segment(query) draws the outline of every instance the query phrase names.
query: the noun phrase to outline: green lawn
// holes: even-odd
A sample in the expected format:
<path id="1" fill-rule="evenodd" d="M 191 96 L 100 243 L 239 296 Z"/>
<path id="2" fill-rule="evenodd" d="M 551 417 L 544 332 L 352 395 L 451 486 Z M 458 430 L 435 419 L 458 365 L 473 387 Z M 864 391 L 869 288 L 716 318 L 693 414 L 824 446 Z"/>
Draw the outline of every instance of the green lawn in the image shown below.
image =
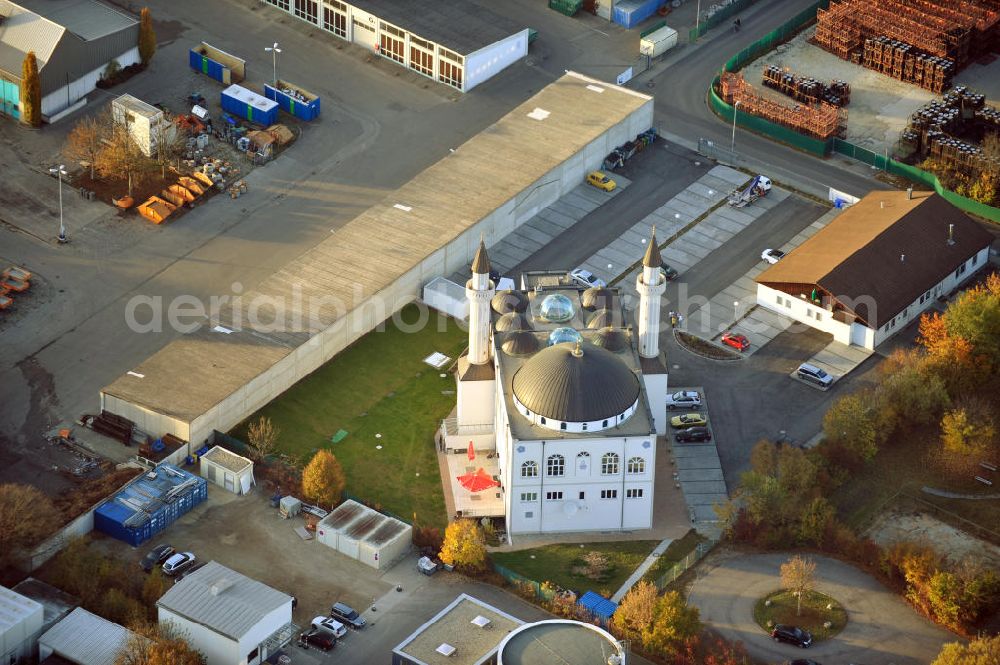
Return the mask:
<path id="1" fill-rule="evenodd" d="M 754 608 L 754 619 L 763 630 L 770 632 L 772 625 L 780 624 L 796 626 L 808 631 L 813 635 L 814 643 L 821 642 L 838 634 L 847 623 L 847 613 L 836 600 L 824 594 L 812 590 L 803 595 L 800 615 L 797 610 L 797 599 L 791 591 L 778 591 L 758 600 Z M 832 624 L 829 629 L 823 625 L 828 621 Z M 832 609 L 827 609 L 827 604 L 832 604 Z M 765 604 L 770 599 L 770 607 Z"/>
<path id="2" fill-rule="evenodd" d="M 643 579 L 654 583 L 675 565 L 684 560 L 690 553 L 694 557 L 694 552 L 698 544 L 707 541 L 692 528 L 685 536 L 672 542 L 667 549 L 645 575 Z"/>
<path id="3" fill-rule="evenodd" d="M 383 330 L 370 332 L 251 417 L 267 416 L 281 429 L 277 450 L 305 463 L 318 448 L 330 448 L 345 469 L 348 491 L 409 521 L 415 512 L 422 523 L 444 526 L 447 521 L 433 438 L 435 429 L 454 406 L 456 395 L 453 374 L 442 378 L 439 371 L 423 363 L 425 357 L 436 351 L 454 358 L 464 349 L 468 335 L 450 318 L 444 331 L 438 332 L 438 316 L 432 311 L 429 324 L 416 332 L 403 332 L 389 320 Z M 403 309 L 403 323 L 417 321 L 418 309 L 412 305 Z M 350 434 L 335 445 L 329 440 L 341 428 Z M 245 441 L 245 423 L 231 433 Z"/>
<path id="4" fill-rule="evenodd" d="M 496 552 L 490 554 L 494 562 L 537 582 L 550 581 L 564 588 L 573 590 L 581 594 L 590 589 L 608 596 L 614 593 L 652 551 L 660 541 L 650 540 L 619 542 L 604 542 L 584 544 L 561 544 L 504 553 Z M 605 554 L 612 565 L 603 580 L 593 580 L 572 570 L 582 564 L 582 557 L 589 551 L 597 551 Z"/>

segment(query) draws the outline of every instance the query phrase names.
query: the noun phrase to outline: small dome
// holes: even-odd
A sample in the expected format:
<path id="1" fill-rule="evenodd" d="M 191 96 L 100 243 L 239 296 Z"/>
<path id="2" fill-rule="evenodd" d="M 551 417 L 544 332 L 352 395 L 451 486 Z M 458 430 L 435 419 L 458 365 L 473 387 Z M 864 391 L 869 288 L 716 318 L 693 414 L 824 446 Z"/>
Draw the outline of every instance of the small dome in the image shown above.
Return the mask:
<path id="1" fill-rule="evenodd" d="M 567 296 L 560 294 L 550 294 L 544 298 L 541 304 L 540 313 L 543 318 L 550 322 L 565 322 L 571 320 L 575 314 L 575 309 L 572 302 Z"/>
<path id="2" fill-rule="evenodd" d="M 512 312 L 517 312 L 522 313 L 526 311 L 528 303 L 526 297 L 518 291 L 504 290 L 495 294 L 491 301 L 491 307 L 495 313 L 503 315 Z"/>
<path id="3" fill-rule="evenodd" d="M 607 288 L 592 287 L 585 290 L 581 297 L 582 304 L 584 308 L 590 310 L 612 308 L 614 301 L 614 292 Z"/>
<path id="4" fill-rule="evenodd" d="M 587 326 L 590 329 L 599 329 L 611 326 L 617 326 L 621 325 L 621 317 L 616 314 L 613 310 L 607 309 L 600 309 L 588 319 Z"/>
<path id="5" fill-rule="evenodd" d="M 620 358 L 606 350 L 584 342 L 578 346 L 561 344 L 543 349 L 527 360 L 512 378 L 512 389 L 518 401 L 535 414 L 563 422 L 591 422 L 618 416 L 635 405 L 640 395 L 640 380 Z"/>
<path id="6" fill-rule="evenodd" d="M 552 346 L 563 343 L 571 343 L 575 344 L 583 341 L 583 337 L 581 333 L 570 327 L 559 327 L 551 332 L 548 339 L 548 345 Z"/>
<path id="7" fill-rule="evenodd" d="M 516 312 L 509 312 L 499 317 L 496 323 L 496 330 L 501 332 L 522 331 L 530 330 L 531 326 L 527 319 L 523 314 Z"/>
<path id="8" fill-rule="evenodd" d="M 539 349 L 540 345 L 538 338 L 532 333 L 528 331 L 516 331 L 507 333 L 501 346 L 502 350 L 508 355 L 515 356 L 522 356 L 529 355 L 535 352 Z"/>
<path id="9" fill-rule="evenodd" d="M 615 329 L 611 327 L 606 327 L 599 330 L 593 338 L 593 345 L 603 348 L 614 353 L 619 353 L 625 350 L 629 344 L 628 336 L 624 331 Z"/>

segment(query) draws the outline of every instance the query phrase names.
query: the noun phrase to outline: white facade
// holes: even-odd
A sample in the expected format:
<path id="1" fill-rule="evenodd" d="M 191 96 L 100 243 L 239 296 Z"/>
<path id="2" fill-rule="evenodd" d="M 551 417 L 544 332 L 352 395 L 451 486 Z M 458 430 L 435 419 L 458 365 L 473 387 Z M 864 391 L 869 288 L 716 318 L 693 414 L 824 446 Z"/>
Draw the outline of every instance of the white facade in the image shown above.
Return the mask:
<path id="1" fill-rule="evenodd" d="M 50 121 L 63 111 L 75 105 L 97 88 L 96 84 L 101 78 L 109 63 L 105 63 L 80 77 L 43 96 L 41 102 L 41 112 L 44 119 Z M 137 46 L 114 58 L 122 68 L 141 62 Z"/>
<path id="2" fill-rule="evenodd" d="M 936 298 L 948 294 L 965 282 L 989 261 L 989 246 L 982 249 L 958 266 L 936 285 L 929 285 L 925 292 L 902 311 L 877 329 L 872 328 L 859 321 L 847 322 L 835 318 L 834 313 L 826 308 L 809 301 L 809 294 L 794 296 L 762 284 L 757 284 L 757 304 L 765 308 L 832 335 L 835 341 L 848 345 L 853 345 L 872 350 L 913 321 L 933 305 Z M 866 309 L 877 306 L 872 299 L 857 298 L 854 303 Z"/>
<path id="3" fill-rule="evenodd" d="M 158 148 L 158 142 L 162 140 L 168 142 L 173 141 L 176 135 L 176 126 L 165 118 L 163 111 L 144 102 L 126 93 L 112 101 L 112 116 L 115 123 L 126 126 L 131 136 L 142 153 L 148 157 L 153 156 Z"/>
<path id="4" fill-rule="evenodd" d="M 367 507 L 353 500 L 344 502 L 317 524 L 316 533 L 317 540 L 331 549 L 379 570 L 388 568 L 410 551 L 412 540 L 412 526 Z"/>
<path id="5" fill-rule="evenodd" d="M 216 445 L 200 458 L 200 475 L 209 481 L 233 493 L 240 495 L 246 494 L 255 483 L 253 472 L 253 462 L 248 459 Z"/>
<path id="6" fill-rule="evenodd" d="M 204 625 L 192 621 L 161 606 L 158 609 L 158 621 L 162 624 L 169 623 L 186 636 L 187 642 L 195 649 L 205 655 L 206 665 L 259 665 L 265 661 L 268 655 L 268 650 L 259 646 L 277 630 L 291 622 L 291 598 L 286 606 L 273 610 L 250 629 L 237 639 L 221 634 Z"/>
<path id="7" fill-rule="evenodd" d="M 12 665 L 29 661 L 33 654 L 35 642 L 42 628 L 44 617 L 44 607 L 37 602 L 0 585 L 0 663 Z"/>

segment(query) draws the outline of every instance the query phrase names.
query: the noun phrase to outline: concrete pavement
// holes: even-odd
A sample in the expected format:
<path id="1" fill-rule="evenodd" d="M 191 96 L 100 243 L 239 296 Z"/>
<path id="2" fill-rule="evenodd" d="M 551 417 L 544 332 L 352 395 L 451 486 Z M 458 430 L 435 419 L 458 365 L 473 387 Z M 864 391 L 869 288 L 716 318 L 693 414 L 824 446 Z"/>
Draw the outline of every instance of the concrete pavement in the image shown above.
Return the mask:
<path id="1" fill-rule="evenodd" d="M 780 588 L 779 566 L 790 557 L 787 553 L 750 555 L 730 551 L 713 554 L 704 562 L 690 590 L 689 603 L 697 607 L 704 622 L 727 639 L 742 642 L 751 656 L 767 662 L 783 662 L 794 658 L 809 657 L 824 663 L 863 663 L 867 665 L 925 665 L 935 657 L 944 643 L 957 640 L 956 636 L 926 620 L 871 576 L 850 565 L 834 559 L 816 556 L 816 590 L 829 595 L 841 603 L 848 613 L 848 624 L 839 635 L 806 651 L 781 643 L 775 643 L 753 619 L 753 608 L 758 599 Z"/>

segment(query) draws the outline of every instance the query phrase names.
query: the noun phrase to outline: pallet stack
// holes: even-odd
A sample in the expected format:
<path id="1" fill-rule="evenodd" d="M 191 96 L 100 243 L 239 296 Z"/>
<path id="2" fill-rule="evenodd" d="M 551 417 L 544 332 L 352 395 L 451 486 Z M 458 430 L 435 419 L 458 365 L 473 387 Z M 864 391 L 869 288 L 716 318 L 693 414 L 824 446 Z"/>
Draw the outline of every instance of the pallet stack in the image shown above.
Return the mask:
<path id="1" fill-rule="evenodd" d="M 775 65 L 771 65 L 764 69 L 762 84 L 776 90 L 800 102 L 813 103 L 826 102 L 839 107 L 846 106 L 850 100 L 850 87 L 847 82 L 840 80 L 835 80 L 827 84 L 810 77 L 796 76 L 787 68 L 783 69 Z"/>
<path id="2" fill-rule="evenodd" d="M 738 103 L 740 112 L 760 117 L 816 138 L 825 139 L 835 136 L 843 136 L 846 129 L 847 114 L 846 110 L 825 102 L 814 104 L 800 104 L 790 107 L 761 96 L 753 87 L 744 80 L 742 74 L 725 72 L 720 79 L 720 91 L 725 101 L 731 104 Z"/>
<path id="3" fill-rule="evenodd" d="M 827 10 L 818 9 L 815 42 L 835 55 L 901 80 L 917 84 L 928 89 L 940 91 L 948 87 L 952 76 L 978 54 L 987 53 L 995 47 L 1000 21 L 1000 0 L 843 0 L 831 4 Z"/>
<path id="4" fill-rule="evenodd" d="M 976 93 L 963 86 L 957 86 L 939 101 L 935 100 L 920 108 L 911 115 L 907 128 L 902 132 L 900 142 L 901 152 L 932 157 L 971 175 L 981 171 L 987 158 L 979 146 L 956 136 L 977 129 L 992 129 L 1000 126 L 1000 110 L 985 105 L 985 95 Z"/>

